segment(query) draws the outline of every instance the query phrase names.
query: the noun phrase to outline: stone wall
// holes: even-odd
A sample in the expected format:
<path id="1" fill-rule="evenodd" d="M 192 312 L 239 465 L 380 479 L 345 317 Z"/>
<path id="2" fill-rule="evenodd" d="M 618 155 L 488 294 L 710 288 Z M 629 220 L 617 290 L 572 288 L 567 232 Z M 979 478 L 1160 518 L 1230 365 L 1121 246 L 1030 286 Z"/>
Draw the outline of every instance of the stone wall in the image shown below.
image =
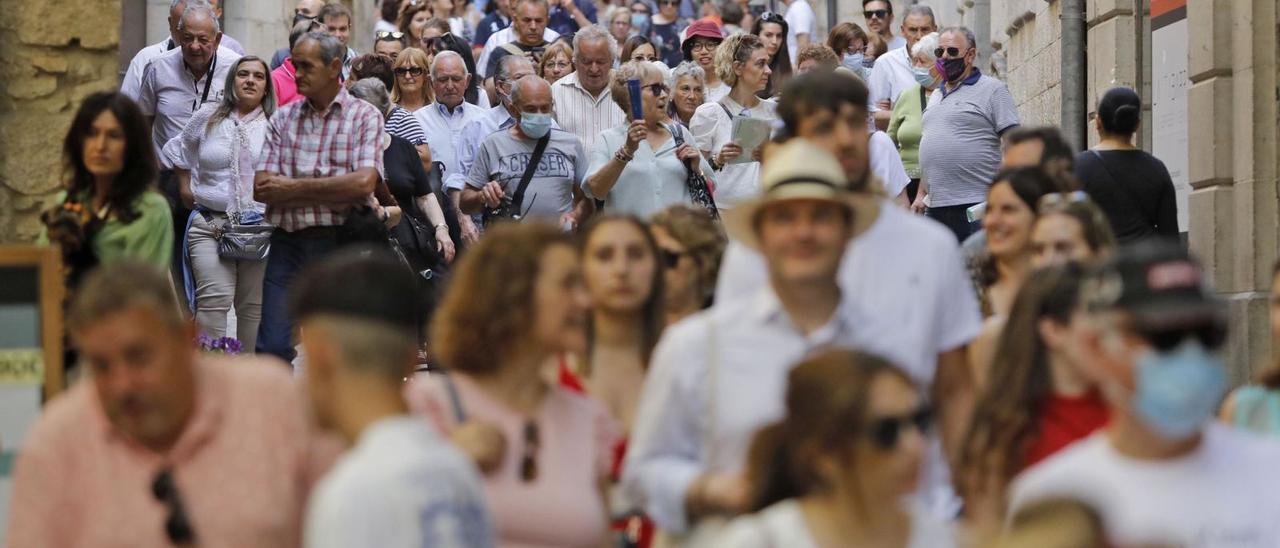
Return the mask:
<path id="1" fill-rule="evenodd" d="M 120 0 L 77 0 L 72 10 L 68 3 L 22 0 L 0 0 L 0 51 L 5 52 L 0 59 L 0 243 L 32 242 L 38 235 L 41 227 L 37 216 L 61 187 L 61 143 L 71 118 L 82 99 L 90 93 L 114 88 L 117 84 Z"/>
<path id="2" fill-rule="evenodd" d="M 999 54 L 994 57 L 998 68 L 1002 57 L 1004 70 L 997 76 L 1008 85 L 1023 124 L 1030 125 L 1058 124 L 1061 117 L 1061 31 L 1058 2 L 1047 3 L 1041 0 L 1010 0 L 992 2 L 992 41 L 1000 45 Z"/>

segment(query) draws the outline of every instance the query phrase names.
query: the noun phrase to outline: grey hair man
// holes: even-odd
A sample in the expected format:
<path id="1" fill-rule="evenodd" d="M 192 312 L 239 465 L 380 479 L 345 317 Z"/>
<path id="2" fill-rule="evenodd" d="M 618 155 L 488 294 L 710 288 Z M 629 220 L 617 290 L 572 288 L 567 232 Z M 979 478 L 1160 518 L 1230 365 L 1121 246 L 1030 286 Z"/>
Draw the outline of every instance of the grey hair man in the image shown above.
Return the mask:
<path id="1" fill-rule="evenodd" d="M 473 76 L 468 73 L 465 62 L 459 53 L 445 50 L 437 54 L 430 67 L 431 81 L 435 102 L 420 109 L 413 114 L 426 137 L 432 160 L 443 166 L 445 175 L 453 174 L 466 175 L 460 160 L 463 153 L 458 145 L 467 126 L 486 115 L 486 110 L 464 100 L 464 95 Z M 512 61 L 500 63 L 500 67 L 509 63 L 528 62 L 523 56 L 508 56 Z M 473 230 L 474 223 L 463 222 Z M 460 182 L 457 191 L 462 188 Z"/>
<path id="2" fill-rule="evenodd" d="M 129 65 L 121 84 L 121 92 L 136 100 L 140 89 L 143 72 L 148 64 L 163 53 L 178 48 L 180 44 L 180 37 L 178 27 L 182 14 L 188 4 L 188 0 L 170 0 L 168 18 L 169 34 L 164 40 L 143 48 L 136 53 Z M 221 46 L 241 56 L 245 54 L 244 50 L 239 42 L 227 35 L 223 35 Z M 221 17 L 221 10 L 216 0 L 210 3 L 217 17 Z"/>
<path id="3" fill-rule="evenodd" d="M 613 65 L 618 56 L 618 46 L 613 37 L 602 27 L 593 26 L 580 30 L 574 37 L 574 60 L 575 72 L 562 78 L 552 85 L 552 92 L 556 105 L 556 119 L 563 128 L 577 136 L 582 142 L 594 145 L 599 141 L 598 137 L 605 131 L 627 122 L 627 116 L 610 97 L 609 86 Z"/>
<path id="4" fill-rule="evenodd" d="M 930 7 L 922 5 L 909 7 L 901 25 L 902 37 L 906 39 L 903 47 L 890 50 L 877 59 L 868 79 L 868 84 L 871 94 L 871 109 L 878 129 L 886 130 L 892 115 L 893 106 L 904 91 L 918 85 L 911 67 L 912 49 L 921 38 L 937 30 L 934 14 Z"/>

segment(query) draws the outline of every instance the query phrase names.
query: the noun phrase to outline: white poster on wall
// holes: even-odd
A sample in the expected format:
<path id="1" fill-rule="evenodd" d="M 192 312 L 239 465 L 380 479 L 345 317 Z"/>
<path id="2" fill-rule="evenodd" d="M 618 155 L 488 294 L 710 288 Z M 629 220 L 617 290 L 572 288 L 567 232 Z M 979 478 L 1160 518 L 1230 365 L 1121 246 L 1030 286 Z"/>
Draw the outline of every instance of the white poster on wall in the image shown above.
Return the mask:
<path id="1" fill-rule="evenodd" d="M 1187 163 L 1189 155 L 1187 93 L 1190 83 L 1187 72 L 1188 38 L 1185 0 L 1163 0 L 1152 3 L 1152 152 L 1167 167 L 1176 191 L 1179 229 L 1182 233 L 1188 231 L 1188 197 L 1191 191 Z"/>

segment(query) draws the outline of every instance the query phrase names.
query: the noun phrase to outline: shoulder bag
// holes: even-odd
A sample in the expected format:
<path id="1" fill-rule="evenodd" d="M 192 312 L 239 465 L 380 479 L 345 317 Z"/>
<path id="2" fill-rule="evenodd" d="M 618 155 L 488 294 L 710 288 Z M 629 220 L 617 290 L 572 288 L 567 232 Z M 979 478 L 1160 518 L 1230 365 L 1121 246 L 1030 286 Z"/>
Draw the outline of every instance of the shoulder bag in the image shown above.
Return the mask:
<path id="1" fill-rule="evenodd" d="M 220 229 L 215 229 L 214 237 L 218 245 L 217 249 L 219 257 L 232 260 L 261 261 L 267 258 L 270 247 L 270 239 L 274 228 L 270 225 L 266 224 L 255 214 L 256 222 L 246 222 L 242 204 L 239 150 L 246 144 L 245 124 L 235 123 L 235 130 L 233 136 L 233 154 L 231 164 L 234 210 L 229 212 L 227 223 Z"/>
<path id="2" fill-rule="evenodd" d="M 508 220 L 513 221 L 521 220 L 525 212 L 521 211 L 525 192 L 541 159 L 550 139 L 550 132 L 538 140 L 522 175 L 516 190 L 513 195 L 504 198 L 497 207 L 486 209 L 483 214 L 483 224 L 487 227 L 494 223 Z"/>
<path id="3" fill-rule="evenodd" d="M 706 209 L 711 218 L 719 220 L 719 214 L 712 192 L 704 174 L 697 170 L 695 164 L 696 160 L 685 161 L 687 172 L 686 186 L 694 203 Z M 676 123 L 670 128 L 676 147 L 676 152 L 685 142 L 682 134 L 683 128 Z"/>

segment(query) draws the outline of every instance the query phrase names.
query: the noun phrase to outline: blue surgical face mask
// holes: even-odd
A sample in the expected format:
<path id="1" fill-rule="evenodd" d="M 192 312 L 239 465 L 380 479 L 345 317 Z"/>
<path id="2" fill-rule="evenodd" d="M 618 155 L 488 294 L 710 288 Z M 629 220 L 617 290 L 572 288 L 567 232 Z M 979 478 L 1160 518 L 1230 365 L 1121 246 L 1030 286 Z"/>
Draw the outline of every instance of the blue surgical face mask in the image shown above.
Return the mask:
<path id="1" fill-rule="evenodd" d="M 1199 431 L 1213 416 L 1227 385 L 1224 362 L 1220 356 L 1209 351 L 1198 341 L 1188 340 L 1176 348 L 1163 352 L 1149 351 L 1138 357 L 1136 364 L 1136 388 L 1131 401 L 1132 408 L 1142 421 L 1162 436 L 1170 440 L 1185 440 Z"/>
<path id="2" fill-rule="evenodd" d="M 519 120 L 521 131 L 526 135 L 535 139 L 539 139 L 546 135 L 551 129 L 553 123 L 552 116 L 548 114 L 522 112 Z"/>
<path id="3" fill-rule="evenodd" d="M 634 30 L 641 35 L 647 35 L 649 29 L 650 17 L 648 14 L 638 13 L 634 13 L 631 17 L 631 23 Z"/>
<path id="4" fill-rule="evenodd" d="M 864 81 L 868 80 L 869 71 L 864 65 L 864 57 L 862 53 L 845 54 L 842 60 L 841 65 L 854 72 L 856 76 Z"/>
<path id="5" fill-rule="evenodd" d="M 913 66 L 912 69 L 913 75 L 918 84 L 925 88 L 932 88 L 936 82 L 937 78 L 932 73 L 931 68 L 922 68 Z"/>

